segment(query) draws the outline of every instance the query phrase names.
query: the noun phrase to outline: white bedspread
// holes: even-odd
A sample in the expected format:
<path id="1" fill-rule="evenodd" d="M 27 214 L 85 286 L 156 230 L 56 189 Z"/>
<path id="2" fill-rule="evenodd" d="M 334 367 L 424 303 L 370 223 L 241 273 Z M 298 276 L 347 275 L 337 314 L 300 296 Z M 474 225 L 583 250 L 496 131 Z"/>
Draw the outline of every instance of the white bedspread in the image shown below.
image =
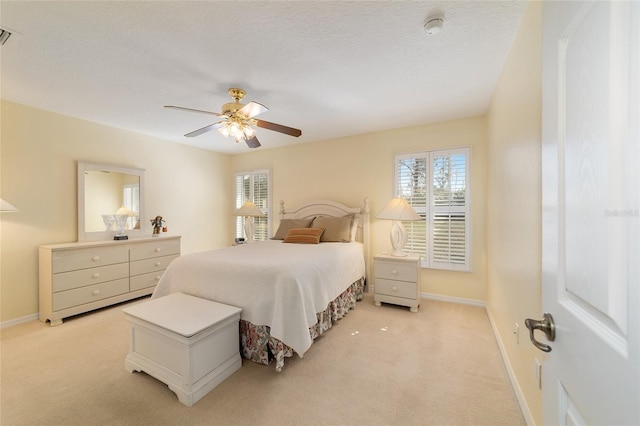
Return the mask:
<path id="1" fill-rule="evenodd" d="M 316 313 L 324 310 L 330 302 L 366 273 L 362 244 L 357 242 L 345 243 L 293 244 L 270 240 L 234 246 L 221 249 L 184 255 L 173 261 L 165 271 L 156 288 L 152 297 L 160 297 L 176 291 L 243 308 L 241 318 L 256 325 L 269 325 L 271 335 L 291 347 L 302 357 L 312 344 L 308 329 L 317 322 Z"/>

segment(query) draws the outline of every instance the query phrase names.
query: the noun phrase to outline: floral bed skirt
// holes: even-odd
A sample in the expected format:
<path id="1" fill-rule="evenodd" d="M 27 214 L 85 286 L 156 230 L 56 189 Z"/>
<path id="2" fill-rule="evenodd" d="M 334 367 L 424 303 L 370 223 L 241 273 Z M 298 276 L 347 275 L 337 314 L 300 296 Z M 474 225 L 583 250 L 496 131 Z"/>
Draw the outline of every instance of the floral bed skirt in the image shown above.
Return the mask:
<path id="1" fill-rule="evenodd" d="M 294 353 L 293 349 L 286 345 L 281 341 L 270 336 L 270 327 L 265 325 L 255 325 L 247 321 L 240 320 L 240 329 L 241 349 L 243 357 L 251 361 L 267 365 L 276 359 L 276 371 L 282 371 L 285 357 L 292 357 Z M 355 308 L 357 301 L 362 300 L 364 291 L 365 279 L 362 278 L 355 282 L 334 300 L 321 312 L 317 313 L 317 323 L 309 329 L 311 338 L 315 339 L 331 328 L 334 322 L 344 317 L 350 310 Z"/>

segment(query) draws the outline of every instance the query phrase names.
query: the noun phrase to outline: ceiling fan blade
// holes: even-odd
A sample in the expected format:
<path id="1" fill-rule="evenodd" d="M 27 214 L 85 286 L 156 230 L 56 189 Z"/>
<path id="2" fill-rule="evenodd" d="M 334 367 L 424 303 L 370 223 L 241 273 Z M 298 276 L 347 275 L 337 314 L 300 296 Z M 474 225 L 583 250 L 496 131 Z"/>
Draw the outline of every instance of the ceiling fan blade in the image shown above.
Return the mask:
<path id="1" fill-rule="evenodd" d="M 223 116 L 224 114 L 202 110 L 195 109 L 177 106 L 170 105 L 166 105 L 165 108 L 175 109 L 180 110 L 191 112 L 205 113 L 206 114 L 218 116 Z"/>
<path id="2" fill-rule="evenodd" d="M 251 118 L 255 116 L 264 112 L 269 111 L 267 107 L 259 103 L 251 101 L 236 112 L 246 117 Z"/>
<path id="3" fill-rule="evenodd" d="M 253 136 L 252 138 L 246 140 L 246 142 L 249 148 L 257 148 L 261 146 L 260 142 L 258 141 L 257 137 Z"/>
<path id="4" fill-rule="evenodd" d="M 198 136 L 205 133 L 218 128 L 223 124 L 224 124 L 224 120 L 204 127 L 184 135 L 186 137 L 193 137 Z"/>
<path id="5" fill-rule="evenodd" d="M 291 136 L 298 137 L 302 134 L 301 130 L 274 123 L 262 120 L 256 120 L 256 126 L 270 130 L 286 134 Z"/>

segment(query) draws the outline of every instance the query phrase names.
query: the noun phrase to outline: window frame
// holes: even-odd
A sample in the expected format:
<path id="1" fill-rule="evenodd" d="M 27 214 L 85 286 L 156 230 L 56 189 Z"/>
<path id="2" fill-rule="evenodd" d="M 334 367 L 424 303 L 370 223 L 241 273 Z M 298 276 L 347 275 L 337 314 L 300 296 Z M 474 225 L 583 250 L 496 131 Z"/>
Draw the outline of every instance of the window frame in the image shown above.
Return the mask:
<path id="1" fill-rule="evenodd" d="M 254 202 L 262 211 L 266 217 L 254 217 L 255 229 L 254 240 L 257 241 L 267 240 L 271 237 L 270 233 L 271 227 L 271 198 L 272 194 L 271 169 L 258 169 L 249 171 L 242 171 L 234 173 L 234 201 L 235 209 L 239 209 L 245 202 L 250 201 Z M 266 174 L 266 196 L 259 200 L 256 199 L 256 185 L 255 178 Z M 247 238 L 244 234 L 244 225 L 245 217 L 237 216 L 235 220 L 234 234 L 236 238 Z M 245 194 L 244 185 L 244 178 L 249 178 L 249 194 Z"/>
<path id="2" fill-rule="evenodd" d="M 471 272 L 472 258 L 471 240 L 471 147 L 466 147 L 396 154 L 394 158 L 394 197 L 403 197 L 425 221 L 403 222 L 408 234 L 408 242 L 404 250 L 425 256 L 421 266 L 425 268 L 458 271 Z M 436 205 L 436 195 L 434 189 L 434 159 L 441 157 L 449 157 L 464 154 L 464 201 L 462 205 Z M 464 216 L 464 259 L 463 263 L 453 261 L 445 262 L 435 254 L 434 245 L 434 224 L 437 217 L 445 217 L 448 213 L 449 217 Z M 413 190 L 415 185 L 409 191 L 406 187 L 406 179 L 402 180 L 402 175 L 399 169 L 402 165 L 402 160 L 424 160 L 424 182 L 426 194 L 416 196 Z M 460 257 L 461 253 L 449 244 L 447 247 L 449 260 L 456 257 Z M 454 234 L 448 233 L 447 238 L 455 240 L 455 220 L 449 220 Z M 404 182 L 406 190 L 402 190 Z"/>

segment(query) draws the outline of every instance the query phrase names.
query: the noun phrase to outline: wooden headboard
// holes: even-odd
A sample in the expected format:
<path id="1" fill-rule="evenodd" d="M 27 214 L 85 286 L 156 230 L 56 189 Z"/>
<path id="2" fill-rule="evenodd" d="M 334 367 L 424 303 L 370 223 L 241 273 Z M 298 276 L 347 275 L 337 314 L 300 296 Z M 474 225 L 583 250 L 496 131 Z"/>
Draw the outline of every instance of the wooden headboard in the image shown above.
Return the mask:
<path id="1" fill-rule="evenodd" d="M 323 216 L 340 217 L 352 214 L 358 218 L 358 230 L 356 236 L 356 240 L 362 243 L 364 247 L 364 251 L 366 270 L 366 279 L 368 284 L 371 274 L 370 243 L 369 226 L 370 228 L 370 217 L 369 200 L 365 196 L 362 207 L 349 207 L 341 203 L 329 200 L 319 200 L 310 202 L 299 206 L 293 209 L 285 208 L 284 201 L 280 201 L 280 219 L 296 219 Z"/>

